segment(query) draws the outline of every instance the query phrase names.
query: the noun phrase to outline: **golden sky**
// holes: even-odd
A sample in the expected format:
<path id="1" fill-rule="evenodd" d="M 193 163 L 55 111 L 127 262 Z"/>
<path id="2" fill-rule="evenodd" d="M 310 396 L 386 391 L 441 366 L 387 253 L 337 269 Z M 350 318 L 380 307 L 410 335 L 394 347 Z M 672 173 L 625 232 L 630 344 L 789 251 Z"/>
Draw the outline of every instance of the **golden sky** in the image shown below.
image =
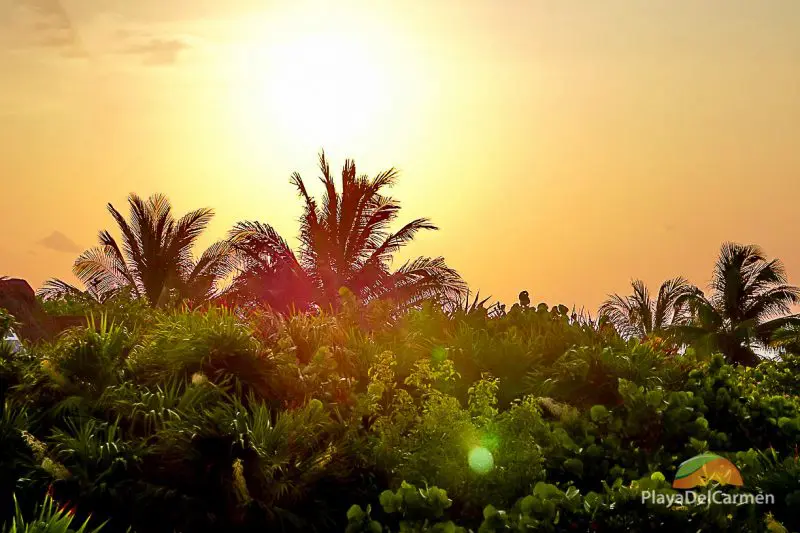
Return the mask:
<path id="1" fill-rule="evenodd" d="M 71 279 L 70 267 L 77 252 L 95 243 L 97 230 L 112 226 L 104 203 L 123 206 L 127 192 L 168 194 L 179 213 L 205 205 L 218 212 L 204 244 L 221 237 L 237 220 L 254 219 L 272 223 L 285 237 L 294 237 L 300 204 L 287 180 L 293 170 L 313 179 L 317 152 L 323 147 L 337 167 L 350 156 L 370 175 L 394 165 L 403 172 L 393 194 L 403 202 L 406 219 L 429 215 L 442 231 L 422 235 L 406 255 L 444 255 L 475 289 L 510 302 L 525 288 L 534 300 L 595 308 L 608 292 L 625 291 L 632 276 L 654 284 L 681 273 L 702 286 L 707 282 L 718 247 L 723 240 L 762 244 L 768 254 L 783 259 L 795 284 L 800 277 L 800 0 L 527 0 L 285 1 L 243 0 L 0 0 L 0 174 L 2 181 L 0 274 L 26 277 L 35 287 L 51 275 Z"/>

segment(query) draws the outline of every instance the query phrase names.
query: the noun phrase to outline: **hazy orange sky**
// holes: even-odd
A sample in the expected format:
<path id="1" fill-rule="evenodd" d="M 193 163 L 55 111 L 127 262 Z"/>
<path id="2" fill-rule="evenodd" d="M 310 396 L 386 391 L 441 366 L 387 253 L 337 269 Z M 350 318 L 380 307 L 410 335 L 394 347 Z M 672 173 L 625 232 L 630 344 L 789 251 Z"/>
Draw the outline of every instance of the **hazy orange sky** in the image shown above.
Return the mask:
<path id="1" fill-rule="evenodd" d="M 35 287 L 51 275 L 68 278 L 76 253 L 95 243 L 97 230 L 112 227 L 104 203 L 123 206 L 127 193 L 166 192 L 179 212 L 210 205 L 218 211 L 204 244 L 221 237 L 234 222 L 251 218 L 273 224 L 285 237 L 294 237 L 301 206 L 287 179 L 292 171 L 314 178 L 317 152 L 323 147 L 337 167 L 350 156 L 369 175 L 394 165 L 403 172 L 393 194 L 402 201 L 406 219 L 429 215 L 442 231 L 422 235 L 406 255 L 444 255 L 473 287 L 509 302 L 524 288 L 534 300 L 595 308 L 608 292 L 625 291 L 632 276 L 654 284 L 679 273 L 704 286 L 722 240 L 756 243 L 784 261 L 794 284 L 800 281 L 800 0 L 435 1 L 77 0 L 0 0 L 0 174 L 2 181 L 0 274 L 26 277 Z"/>

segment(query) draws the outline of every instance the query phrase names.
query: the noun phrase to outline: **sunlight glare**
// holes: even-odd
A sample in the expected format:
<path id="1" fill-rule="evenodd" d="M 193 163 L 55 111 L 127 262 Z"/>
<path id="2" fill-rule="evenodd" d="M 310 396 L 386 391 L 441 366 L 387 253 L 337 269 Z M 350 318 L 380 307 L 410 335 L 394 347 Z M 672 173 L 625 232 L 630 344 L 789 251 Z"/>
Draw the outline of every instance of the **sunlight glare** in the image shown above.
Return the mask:
<path id="1" fill-rule="evenodd" d="M 299 35 L 281 43 L 256 43 L 248 48 L 240 67 L 245 70 L 245 85 L 239 93 L 242 98 L 238 103 L 246 119 L 255 129 L 251 133 L 258 136 L 260 124 L 285 132 L 293 146 L 299 144 L 309 148 L 349 146 L 375 134 L 383 116 L 389 111 L 389 93 L 386 81 L 386 73 L 376 58 L 369 42 L 360 42 L 349 34 L 327 32 L 323 33 Z"/>

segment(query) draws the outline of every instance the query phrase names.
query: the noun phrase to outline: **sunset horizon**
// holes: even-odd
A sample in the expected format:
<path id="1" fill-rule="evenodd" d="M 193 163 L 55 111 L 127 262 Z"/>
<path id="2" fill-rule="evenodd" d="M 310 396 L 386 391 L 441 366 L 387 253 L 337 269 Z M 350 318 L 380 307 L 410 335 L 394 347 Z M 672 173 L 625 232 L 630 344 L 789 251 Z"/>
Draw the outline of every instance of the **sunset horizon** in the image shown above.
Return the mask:
<path id="1" fill-rule="evenodd" d="M 595 310 L 608 294 L 626 290 L 631 279 L 640 278 L 653 285 L 679 274 L 704 287 L 720 244 L 727 241 L 761 245 L 769 256 L 782 259 L 793 281 L 800 277 L 800 248 L 794 235 L 800 216 L 790 203 L 800 190 L 800 159 L 791 140 L 800 134 L 799 37 L 791 30 L 800 18 L 800 6 L 785 0 L 757 6 L 747 2 L 622 2 L 580 7 L 542 2 L 509 2 L 498 10 L 483 2 L 445 3 L 405 10 L 385 2 L 308 2 L 260 4 L 249 0 L 156 8 L 156 2 L 118 2 L 101 10 L 86 0 L 15 0 L 0 9 L 0 66 L 11 75 L 0 99 L 0 123 L 7 203 L 0 220 L 10 230 L 0 247 L 4 274 L 26 278 L 35 288 L 51 277 L 70 279 L 74 256 L 95 243 L 98 230 L 110 227 L 104 204 L 124 205 L 127 194 L 167 194 L 178 212 L 209 206 L 218 213 L 200 243 L 214 242 L 242 219 L 271 223 L 286 237 L 294 240 L 300 208 L 288 179 L 292 171 L 314 178 L 316 154 L 323 148 L 336 167 L 349 157 L 369 176 L 393 166 L 402 172 L 392 192 L 408 218 L 429 217 L 441 230 L 420 236 L 401 258 L 444 255 L 474 290 L 510 304 L 523 289 L 535 300 Z M 753 199 L 768 207 L 751 217 Z"/>
<path id="2" fill-rule="evenodd" d="M 595 316 L 598 308 L 612 293 L 623 293 L 629 290 L 631 282 L 641 279 L 654 288 L 665 279 L 678 276 L 685 277 L 692 283 L 702 290 L 708 289 L 714 260 L 723 244 L 736 241 L 725 239 L 716 246 L 702 252 L 708 259 L 705 269 L 701 268 L 697 276 L 688 276 L 680 270 L 676 270 L 659 277 L 652 275 L 645 277 L 633 273 L 629 275 L 620 269 L 617 283 L 614 288 L 601 293 L 593 292 L 594 300 L 588 303 L 580 300 L 570 301 L 556 297 L 545 298 L 543 294 L 552 294 L 544 283 L 540 285 L 522 282 L 517 286 L 510 286 L 506 281 L 503 293 L 499 295 L 488 287 L 477 285 L 466 278 L 470 299 L 477 297 L 489 299 L 487 304 L 505 304 L 509 306 L 518 301 L 518 294 L 522 291 L 528 292 L 534 304 L 543 303 L 550 305 L 566 304 L 570 309 L 588 316 Z M 92 247 L 96 244 L 90 241 L 85 245 L 80 245 L 56 228 L 49 234 L 34 243 L 53 256 L 64 259 L 57 264 L 48 264 L 45 270 L 47 276 L 40 279 L 34 276 L 26 275 L 29 271 L 23 270 L 19 272 L 6 271 L 2 274 L 7 277 L 24 279 L 37 291 L 50 279 L 63 279 L 78 285 L 82 285 L 72 271 L 74 262 L 79 252 Z M 421 245 L 427 240 L 435 239 L 437 234 L 447 234 L 447 229 L 437 225 L 437 231 L 418 238 L 408 249 L 398 254 L 397 265 L 410 258 L 419 255 L 418 251 L 426 249 Z M 119 238 L 119 232 L 113 225 L 113 220 L 107 213 L 107 205 L 112 205 L 124 214 L 128 211 L 127 194 L 120 201 L 110 202 L 101 206 L 104 220 L 100 222 L 99 231 L 108 229 Z M 199 241 L 193 251 L 196 257 L 202 253 L 203 245 L 225 238 L 232 229 L 221 228 L 216 232 L 209 230 Z M 297 221 L 282 224 L 287 228 L 284 236 L 294 248 L 300 244 L 297 237 Z M 219 218 L 220 214 L 212 205 L 198 205 L 193 208 L 208 208 L 213 210 L 214 215 L 210 227 L 219 227 L 219 223 L 213 220 Z M 768 258 L 776 258 L 786 263 L 783 258 L 773 255 L 769 249 L 763 249 Z M 314 175 L 308 174 L 312 187 L 319 188 Z M 791 282 L 796 278 L 793 271 L 786 268 Z M 758 242 L 738 242 L 738 244 L 761 246 Z M 150 194 L 143 194 L 132 191 L 130 192 L 146 199 Z M 297 203 L 297 195 L 288 194 L 290 200 Z M 591 282 L 592 278 L 587 276 L 576 281 Z M 34 257 L 38 255 L 33 245 L 30 255 Z M 681 265 L 680 257 L 675 263 Z M 464 270 L 453 265 L 458 271 Z M 267 219 L 260 222 L 271 223 Z M 543 256 L 548 257 L 545 249 Z M 151 194 L 159 194 L 159 190 Z"/>

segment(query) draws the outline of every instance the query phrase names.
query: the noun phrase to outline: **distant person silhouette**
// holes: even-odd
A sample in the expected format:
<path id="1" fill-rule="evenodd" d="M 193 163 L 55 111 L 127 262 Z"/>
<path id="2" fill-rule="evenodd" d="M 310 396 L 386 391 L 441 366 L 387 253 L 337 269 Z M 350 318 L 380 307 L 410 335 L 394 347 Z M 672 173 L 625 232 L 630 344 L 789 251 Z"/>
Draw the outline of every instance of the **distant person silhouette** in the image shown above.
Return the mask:
<path id="1" fill-rule="evenodd" d="M 523 291 L 519 293 L 519 301 L 520 305 L 524 308 L 528 308 L 530 305 L 530 300 L 529 295 L 527 291 Z"/>

